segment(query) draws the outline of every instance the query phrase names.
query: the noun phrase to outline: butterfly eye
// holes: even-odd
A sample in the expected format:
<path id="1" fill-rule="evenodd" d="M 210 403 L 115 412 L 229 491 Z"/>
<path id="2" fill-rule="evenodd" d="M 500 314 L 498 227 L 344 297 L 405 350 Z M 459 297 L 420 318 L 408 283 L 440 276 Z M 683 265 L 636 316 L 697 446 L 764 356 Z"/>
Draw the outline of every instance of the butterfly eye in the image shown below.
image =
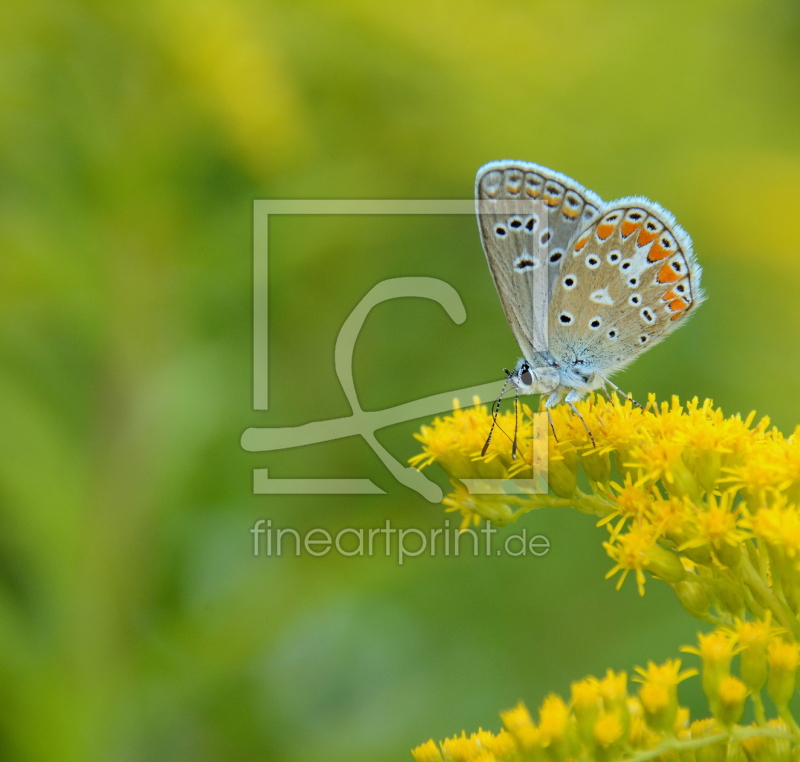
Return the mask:
<path id="1" fill-rule="evenodd" d="M 533 379 L 531 372 L 526 368 L 520 375 L 520 379 L 523 384 L 527 386 L 531 386 Z"/>

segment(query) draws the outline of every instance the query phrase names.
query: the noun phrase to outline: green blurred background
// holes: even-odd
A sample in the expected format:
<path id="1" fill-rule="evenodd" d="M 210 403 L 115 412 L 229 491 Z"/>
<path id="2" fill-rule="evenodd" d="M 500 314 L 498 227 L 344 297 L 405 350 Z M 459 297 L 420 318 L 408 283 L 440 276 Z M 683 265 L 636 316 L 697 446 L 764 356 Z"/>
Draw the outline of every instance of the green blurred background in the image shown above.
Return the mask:
<path id="1" fill-rule="evenodd" d="M 565 693 L 572 679 L 670 656 L 699 629 L 663 584 L 650 582 L 644 600 L 630 583 L 619 593 L 602 576 L 610 566 L 592 519 L 561 510 L 526 516 L 524 526 L 551 539 L 546 558 L 390 558 L 253 558 L 250 528 L 261 517 L 296 529 L 443 525 L 443 511 L 395 482 L 362 440 L 356 438 L 275 453 L 245 453 L 238 440 L 249 426 L 292 425 L 349 414 L 333 368 L 333 343 L 343 320 L 372 285 L 391 276 L 426 275 L 445 279 L 461 293 L 469 319 L 456 327 L 433 301 L 399 300 L 377 307 L 358 341 L 354 370 L 363 406 L 372 410 L 494 379 L 518 356 L 483 259 L 475 221 L 466 217 L 275 218 L 270 230 L 270 411 L 252 411 L 252 203 L 255 198 L 470 198 L 476 169 L 487 160 L 516 157 L 563 171 L 607 198 L 644 193 L 672 209 L 694 238 L 710 299 L 688 325 L 614 380 L 637 395 L 710 396 L 728 412 L 758 410 L 789 432 L 800 419 L 798 210 L 800 202 L 800 7 L 795 0 L 690 2 L 578 1 L 247 2 L 240 0 L 123 3 L 34 1 L 3 3 L 0 16 L 0 758 L 19 760 L 260 760 L 311 762 L 409 760 L 408 748 L 429 738 L 498 724 L 496 713 L 523 698 L 533 707 L 550 689 Z M 274 477 L 370 477 L 388 493 L 383 496 L 253 496 L 252 469 L 267 467 Z M 379 438 L 401 461 L 416 453 L 415 421 L 380 432 Z M 697 680 L 682 685 L 684 701 L 700 708 Z"/>

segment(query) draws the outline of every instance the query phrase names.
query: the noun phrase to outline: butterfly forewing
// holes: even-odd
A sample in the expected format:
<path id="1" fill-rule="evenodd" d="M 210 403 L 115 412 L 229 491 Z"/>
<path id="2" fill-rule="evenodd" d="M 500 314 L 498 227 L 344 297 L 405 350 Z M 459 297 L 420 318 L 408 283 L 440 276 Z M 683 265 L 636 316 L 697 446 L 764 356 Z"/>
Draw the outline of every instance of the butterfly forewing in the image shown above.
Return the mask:
<path id="1" fill-rule="evenodd" d="M 539 366 L 541 355 L 548 351 L 550 323 L 548 317 L 552 292 L 576 239 L 578 232 L 597 219 L 602 203 L 600 198 L 565 176 L 535 164 L 512 161 L 502 161 L 489 163 L 479 170 L 476 181 L 476 203 L 483 246 L 507 319 L 526 359 Z"/>
<path id="2" fill-rule="evenodd" d="M 633 197 L 610 203 L 601 211 L 601 216 L 580 232 L 565 256 L 565 262 L 553 287 L 549 323 L 552 353 L 564 365 L 579 360 L 603 376 L 625 365 L 674 330 L 703 299 L 699 284 L 700 268 L 695 260 L 690 239 L 668 211 L 645 198 Z"/>

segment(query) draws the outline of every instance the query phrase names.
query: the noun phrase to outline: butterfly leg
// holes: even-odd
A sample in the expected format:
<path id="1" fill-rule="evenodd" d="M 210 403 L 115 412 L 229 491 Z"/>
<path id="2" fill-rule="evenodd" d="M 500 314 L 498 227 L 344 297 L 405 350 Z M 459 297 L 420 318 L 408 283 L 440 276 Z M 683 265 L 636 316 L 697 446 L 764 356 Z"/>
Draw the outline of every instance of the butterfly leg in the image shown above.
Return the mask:
<path id="1" fill-rule="evenodd" d="M 601 377 L 604 383 L 609 385 L 619 394 L 639 408 L 644 410 L 643 406 L 630 396 L 624 392 L 616 385 L 608 379 Z M 608 396 L 607 390 L 603 387 L 606 394 Z"/>
<path id="2" fill-rule="evenodd" d="M 555 429 L 554 424 L 549 408 L 546 409 L 548 419 L 555 442 L 558 443 L 559 441 Z"/>
<path id="3" fill-rule="evenodd" d="M 562 395 L 557 389 L 548 397 L 544 405 L 545 409 L 547 413 L 548 419 L 555 442 L 558 443 L 559 441 L 555 428 L 551 413 L 550 412 L 550 408 L 558 404 L 561 400 Z M 544 400 L 544 397 L 540 398 Z"/>
<path id="4" fill-rule="evenodd" d="M 581 421 L 592 443 L 593 447 L 596 447 L 596 443 L 592 434 L 584 418 L 578 409 L 574 406 L 574 401 L 580 398 L 580 394 L 573 390 L 566 395 L 565 401 L 570 407 L 573 412 Z"/>

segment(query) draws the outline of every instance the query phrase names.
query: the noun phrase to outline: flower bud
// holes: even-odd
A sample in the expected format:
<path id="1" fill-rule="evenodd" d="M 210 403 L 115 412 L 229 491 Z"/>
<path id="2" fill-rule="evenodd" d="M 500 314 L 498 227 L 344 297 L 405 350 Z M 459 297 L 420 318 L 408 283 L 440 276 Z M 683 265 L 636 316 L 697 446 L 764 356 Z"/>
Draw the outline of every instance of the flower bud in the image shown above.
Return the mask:
<path id="1" fill-rule="evenodd" d="M 677 457 L 670 465 L 671 466 L 669 474 L 670 478 L 664 478 L 662 481 L 666 489 L 671 496 L 681 498 L 685 496 L 690 498 L 693 502 L 699 502 L 702 494 L 700 487 L 691 471 L 686 466 L 681 457 Z"/>
<path id="2" fill-rule="evenodd" d="M 679 558 L 675 553 L 660 546 L 655 543 L 648 552 L 648 561 L 644 568 L 656 577 L 666 582 L 675 583 L 683 579 L 687 575 Z"/>
<path id="3" fill-rule="evenodd" d="M 687 578 L 673 584 L 672 586 L 680 603 L 688 613 L 698 618 L 703 618 L 706 614 L 710 606 L 710 601 L 705 586 L 700 582 L 695 579 Z"/>
<path id="4" fill-rule="evenodd" d="M 577 455 L 573 450 L 559 449 L 560 457 L 552 457 L 549 462 L 548 469 L 548 484 L 553 493 L 559 497 L 567 499 L 573 497 L 577 489 L 577 474 L 578 462 Z"/>
<path id="5" fill-rule="evenodd" d="M 732 546 L 726 542 L 721 542 L 714 545 L 714 552 L 721 563 L 725 566 L 733 570 L 737 570 L 741 562 L 741 547 L 738 545 Z"/>
<path id="6" fill-rule="evenodd" d="M 693 470 L 702 488 L 709 493 L 713 492 L 716 488 L 716 483 L 721 474 L 721 462 L 722 456 L 720 452 L 716 450 L 704 450 L 698 453 L 694 463 Z"/>
<path id="7" fill-rule="evenodd" d="M 610 456 L 608 452 L 598 453 L 595 448 L 584 452 L 581 458 L 581 463 L 586 474 L 590 481 L 602 484 L 607 484 L 610 478 L 611 468 Z"/>
<path id="8" fill-rule="evenodd" d="M 742 612 L 744 605 L 744 600 L 742 595 L 738 589 L 727 579 L 723 577 L 715 577 L 713 585 L 713 589 L 719 603 L 720 608 L 731 614 L 738 615 Z"/>
<path id="9" fill-rule="evenodd" d="M 711 545 L 707 543 L 696 547 L 684 547 L 681 551 L 682 554 L 695 563 L 704 566 L 713 563 L 711 552 Z"/>

